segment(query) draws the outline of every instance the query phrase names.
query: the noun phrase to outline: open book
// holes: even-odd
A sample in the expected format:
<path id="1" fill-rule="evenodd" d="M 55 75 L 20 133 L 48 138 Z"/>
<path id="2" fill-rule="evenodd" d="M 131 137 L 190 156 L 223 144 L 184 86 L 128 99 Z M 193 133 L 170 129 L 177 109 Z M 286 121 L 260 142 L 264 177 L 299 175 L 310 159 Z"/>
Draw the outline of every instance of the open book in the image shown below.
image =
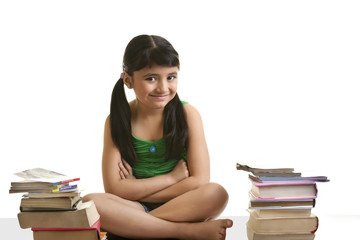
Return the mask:
<path id="1" fill-rule="evenodd" d="M 254 175 L 261 176 L 270 176 L 274 175 L 281 176 L 281 175 L 288 176 L 301 176 L 301 173 L 296 173 L 294 172 L 294 168 L 253 168 L 248 166 L 248 165 L 236 163 L 238 164 L 236 166 L 237 170 L 241 170 L 253 173 Z"/>
<path id="2" fill-rule="evenodd" d="M 73 178 L 60 173 L 45 169 L 41 168 L 33 168 L 35 169 L 30 169 L 20 172 L 13 174 L 22 178 L 22 180 L 16 181 L 11 181 L 11 186 L 9 191 L 10 193 L 25 192 L 50 192 L 69 191 L 73 191 L 77 190 L 77 185 L 69 185 L 70 182 L 79 181 L 81 178 Z"/>

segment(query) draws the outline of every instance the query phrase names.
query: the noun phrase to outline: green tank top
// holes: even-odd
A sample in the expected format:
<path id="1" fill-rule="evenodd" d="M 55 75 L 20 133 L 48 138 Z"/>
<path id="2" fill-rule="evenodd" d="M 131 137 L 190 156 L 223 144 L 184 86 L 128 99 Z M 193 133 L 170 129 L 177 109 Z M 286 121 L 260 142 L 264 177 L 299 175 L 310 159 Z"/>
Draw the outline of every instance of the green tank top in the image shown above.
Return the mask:
<path id="1" fill-rule="evenodd" d="M 166 158 L 165 151 L 166 153 L 165 144 L 165 138 L 162 138 L 156 141 L 147 141 L 137 138 L 133 135 L 133 142 L 136 153 L 138 158 L 132 170 L 135 177 L 139 179 L 152 177 L 166 174 L 172 171 L 180 159 L 184 159 L 185 160 L 187 159 L 185 147 L 181 158 L 166 161 L 165 156 Z M 183 105 L 188 102 L 182 101 Z"/>

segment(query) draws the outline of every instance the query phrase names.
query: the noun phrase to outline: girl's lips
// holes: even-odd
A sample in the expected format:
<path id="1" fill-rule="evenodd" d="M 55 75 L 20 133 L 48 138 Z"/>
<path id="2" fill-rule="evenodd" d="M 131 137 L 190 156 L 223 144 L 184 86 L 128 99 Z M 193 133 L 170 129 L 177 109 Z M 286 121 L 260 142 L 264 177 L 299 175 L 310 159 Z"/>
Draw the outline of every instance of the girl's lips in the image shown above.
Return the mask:
<path id="1" fill-rule="evenodd" d="M 157 99 L 161 100 L 166 98 L 168 95 L 149 95 L 152 97 L 156 99 Z"/>

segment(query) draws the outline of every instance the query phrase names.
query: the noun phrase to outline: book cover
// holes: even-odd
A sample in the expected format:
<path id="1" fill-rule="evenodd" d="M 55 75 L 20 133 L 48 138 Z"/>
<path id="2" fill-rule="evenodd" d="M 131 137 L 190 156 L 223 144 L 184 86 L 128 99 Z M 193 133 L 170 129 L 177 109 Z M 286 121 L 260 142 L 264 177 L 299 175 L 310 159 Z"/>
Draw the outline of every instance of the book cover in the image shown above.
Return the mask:
<path id="1" fill-rule="evenodd" d="M 326 182 L 331 181 L 325 176 L 314 176 L 304 177 L 298 176 L 282 177 L 278 176 L 274 177 L 268 176 L 256 176 L 249 174 L 249 178 L 254 181 L 259 182 L 264 182 L 281 181 L 285 182 L 292 181 L 303 181 L 322 182 Z"/>
<path id="2" fill-rule="evenodd" d="M 237 163 L 236 166 L 237 170 L 241 170 L 245 171 L 250 172 L 256 175 L 258 173 L 270 173 L 276 174 L 289 173 L 293 173 L 294 169 L 295 168 L 254 168 L 247 166 L 249 165 L 241 164 Z"/>
<path id="3" fill-rule="evenodd" d="M 35 168 L 26 170 L 16 173 L 13 174 L 25 180 L 20 181 L 16 182 L 19 184 L 23 184 L 35 182 L 39 182 L 50 183 L 53 185 L 58 185 L 81 180 L 79 179 L 81 178 L 73 178 L 68 176 L 64 174 L 49 170 L 42 168 Z"/>
<path id="4" fill-rule="evenodd" d="M 255 232 L 247 223 L 247 232 L 248 240 L 314 240 L 315 236 L 315 234 L 311 233 L 259 233 Z"/>
<path id="5" fill-rule="evenodd" d="M 46 198 L 31 198 L 23 197 L 21 200 L 20 207 L 22 211 L 41 210 L 63 209 L 72 209 L 75 204 L 80 200 L 80 196 L 75 196 L 77 197 L 68 197 Z"/>
<path id="6" fill-rule="evenodd" d="M 100 217 L 100 216 L 93 201 L 86 202 L 84 203 L 80 201 L 76 206 L 75 211 L 42 211 L 22 212 L 18 213 L 18 219 L 20 227 L 24 229 L 29 228 L 53 228 L 57 227 L 64 228 L 88 228 L 92 226 Z"/>
<path id="7" fill-rule="evenodd" d="M 316 199 L 292 199 L 288 200 L 276 199 L 256 199 L 250 192 L 249 195 L 250 196 L 249 207 L 290 207 L 294 206 L 311 207 L 311 208 L 315 207 L 316 201 Z"/>
<path id="8" fill-rule="evenodd" d="M 80 196 L 80 192 L 78 191 L 64 191 L 60 192 L 53 192 L 49 193 L 37 192 L 32 192 L 24 194 L 23 197 L 34 198 L 48 198 L 65 197 L 76 197 Z"/>
<path id="9" fill-rule="evenodd" d="M 276 181 L 258 182 L 251 180 L 252 184 L 252 189 L 251 187 L 250 193 L 254 199 L 280 199 L 284 200 L 299 199 L 313 199 L 317 197 L 317 187 L 316 182 L 310 181 Z"/>
<path id="10" fill-rule="evenodd" d="M 312 208 L 304 207 L 266 207 L 262 208 L 249 208 L 248 211 L 251 214 L 253 214 L 260 218 L 273 217 L 307 217 L 311 215 L 311 212 Z"/>
<path id="11" fill-rule="evenodd" d="M 258 217 L 255 213 L 251 213 L 247 225 L 257 233 L 283 233 L 281 234 L 288 233 L 288 234 L 295 233 L 309 233 L 313 234 L 317 231 L 319 223 L 318 217 L 312 213 L 311 216 L 293 217 Z"/>

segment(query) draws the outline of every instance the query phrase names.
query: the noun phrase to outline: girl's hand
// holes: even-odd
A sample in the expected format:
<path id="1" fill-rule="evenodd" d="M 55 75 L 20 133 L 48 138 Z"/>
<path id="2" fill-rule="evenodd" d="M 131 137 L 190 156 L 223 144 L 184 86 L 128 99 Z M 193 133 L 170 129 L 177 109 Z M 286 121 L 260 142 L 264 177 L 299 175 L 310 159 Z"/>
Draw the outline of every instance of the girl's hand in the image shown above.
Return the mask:
<path id="1" fill-rule="evenodd" d="M 119 167 L 119 172 L 121 179 L 136 179 L 132 172 L 132 167 L 123 159 L 118 163 Z"/>
<path id="2" fill-rule="evenodd" d="M 186 162 L 182 159 L 181 158 L 173 170 L 169 173 L 171 177 L 175 180 L 176 183 L 179 182 L 184 179 L 188 177 L 189 177 L 189 173 Z"/>

